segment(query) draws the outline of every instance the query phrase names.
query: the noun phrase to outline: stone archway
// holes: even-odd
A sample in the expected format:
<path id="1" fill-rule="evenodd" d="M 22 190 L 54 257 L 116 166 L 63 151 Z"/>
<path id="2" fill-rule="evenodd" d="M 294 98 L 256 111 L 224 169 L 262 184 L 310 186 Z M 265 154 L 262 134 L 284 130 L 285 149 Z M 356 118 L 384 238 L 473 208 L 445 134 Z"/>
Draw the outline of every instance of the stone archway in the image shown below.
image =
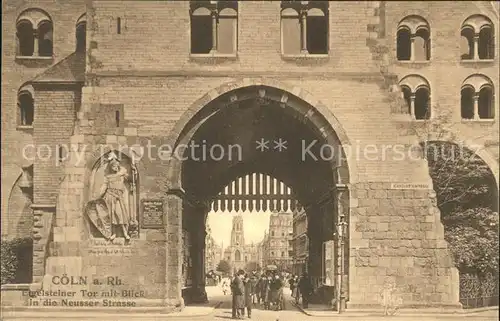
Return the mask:
<path id="1" fill-rule="evenodd" d="M 336 147 L 341 157 L 333 157 L 324 162 L 328 172 L 322 173 L 331 183 L 329 188 L 317 188 L 323 192 L 312 201 L 310 194 L 301 201 L 310 206 L 310 211 L 331 216 L 329 234 L 332 239 L 334 234 L 334 213 L 340 209 L 344 211 L 344 216 L 348 216 L 349 208 L 348 193 L 336 193 L 347 189 L 353 172 L 344 155 L 343 148 L 350 144 L 347 136 L 337 120 L 326 106 L 314 100 L 312 96 L 298 88 L 288 88 L 280 83 L 243 80 L 239 82 L 228 84 L 210 92 L 194 104 L 180 119 L 168 137 L 168 141 L 173 144 L 172 150 L 181 149 L 184 154 L 188 145 L 194 138 L 206 138 L 202 134 L 196 135 L 212 124 L 212 119 L 223 118 L 226 111 L 240 104 L 256 104 L 265 112 L 273 111 L 274 115 L 281 115 L 308 131 L 310 137 L 316 137 L 322 144 Z M 207 209 L 207 203 L 214 195 L 209 192 L 215 192 L 233 178 L 248 173 L 244 167 L 237 164 L 228 164 L 212 167 L 211 171 L 217 173 L 234 169 L 234 173 L 229 176 L 221 174 L 220 180 L 211 185 L 212 191 L 200 190 L 192 191 L 197 188 L 186 177 L 190 171 L 194 171 L 197 167 L 186 168 L 186 160 L 181 160 L 177 157 L 171 157 L 168 164 L 167 193 L 167 236 L 170 241 L 167 257 L 171 260 L 167 277 L 167 283 L 177 285 L 176 289 L 168 294 L 169 300 L 181 299 L 181 263 L 178 258 L 182 258 L 182 229 L 183 217 L 200 212 L 204 214 Z M 264 165 L 262 168 L 253 166 L 251 170 L 261 172 L 274 171 L 275 175 L 289 176 L 294 174 Z M 191 218 L 189 224 L 203 226 L 206 215 L 197 215 L 204 220 Z M 320 203 L 329 198 L 331 206 L 321 206 Z M 248 138 L 246 143 L 253 142 L 254 138 Z M 267 161 L 276 164 L 276 158 Z M 315 226 L 323 225 L 318 221 Z M 322 248 L 320 243 L 315 248 Z M 339 201 L 344 205 L 336 205 Z M 306 187 L 300 192 L 305 193 Z"/>

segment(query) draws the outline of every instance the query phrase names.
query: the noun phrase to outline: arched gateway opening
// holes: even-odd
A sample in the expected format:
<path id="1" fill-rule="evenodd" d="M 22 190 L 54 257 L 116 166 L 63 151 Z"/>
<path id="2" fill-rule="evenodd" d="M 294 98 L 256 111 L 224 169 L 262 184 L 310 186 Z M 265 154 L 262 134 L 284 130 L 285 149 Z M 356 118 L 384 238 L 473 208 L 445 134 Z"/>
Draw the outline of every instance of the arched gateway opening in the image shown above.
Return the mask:
<path id="1" fill-rule="evenodd" d="M 309 257 L 306 270 L 311 277 L 316 288 L 328 288 L 332 295 L 340 289 L 340 282 L 347 295 L 348 242 L 342 242 L 344 251 L 339 251 L 340 241 L 337 231 L 340 221 L 348 222 L 348 192 L 349 174 L 342 146 L 347 144 L 346 137 L 335 118 L 324 107 L 307 102 L 303 95 L 264 85 L 252 85 L 205 96 L 195 108 L 187 113 L 171 137 L 176 141 L 174 150 L 182 150 L 181 157 L 174 157 L 170 160 L 168 218 L 169 222 L 178 222 L 178 232 L 172 231 L 172 239 L 178 241 L 179 249 L 172 247 L 170 253 L 177 252 L 181 258 L 178 263 L 177 286 L 187 304 L 206 300 L 205 285 L 205 259 L 206 221 L 208 212 L 215 207 L 222 210 L 256 212 L 260 210 L 291 211 L 303 209 L 308 220 Z M 333 252 L 335 259 L 330 258 L 326 264 L 324 252 Z M 287 187 L 285 191 L 268 181 L 274 180 Z M 343 265 L 339 264 L 341 260 L 339 253 L 343 253 Z"/>

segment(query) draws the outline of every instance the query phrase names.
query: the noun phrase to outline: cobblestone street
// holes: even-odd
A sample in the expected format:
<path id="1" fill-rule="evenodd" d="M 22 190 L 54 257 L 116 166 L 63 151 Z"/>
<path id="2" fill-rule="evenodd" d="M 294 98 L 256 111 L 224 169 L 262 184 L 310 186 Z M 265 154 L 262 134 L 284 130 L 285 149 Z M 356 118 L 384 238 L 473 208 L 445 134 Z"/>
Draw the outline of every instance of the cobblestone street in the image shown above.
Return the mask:
<path id="1" fill-rule="evenodd" d="M 81 313 L 60 312 L 43 314 L 39 313 L 29 315 L 25 313 L 19 313 L 15 315 L 9 315 L 3 314 L 1 320 L 17 320 L 21 321 L 44 320 L 79 320 L 84 321 L 89 320 L 143 320 L 148 321 L 170 320 L 174 321 L 189 320 L 209 321 L 218 320 L 231 320 L 231 295 L 224 296 L 219 287 L 208 287 L 207 292 L 210 302 L 210 307 L 206 305 L 200 306 L 189 306 L 183 312 L 173 315 L 162 315 L 150 313 L 144 314 L 135 313 L 125 314 L 106 314 L 102 313 L 98 314 L 93 312 Z M 285 311 L 266 311 L 257 306 L 252 312 L 252 320 L 265 321 L 291 321 L 314 320 L 332 320 L 381 321 L 387 320 L 398 321 L 439 321 L 443 320 L 456 321 L 487 321 L 498 320 L 498 310 L 487 311 L 474 314 L 460 315 L 426 315 L 422 316 L 414 315 L 399 315 L 387 317 L 379 315 L 367 315 L 363 316 L 346 313 L 341 315 L 334 313 L 328 314 L 324 313 L 320 316 L 315 316 L 307 315 L 293 305 L 287 289 L 286 292 L 288 300 Z"/>

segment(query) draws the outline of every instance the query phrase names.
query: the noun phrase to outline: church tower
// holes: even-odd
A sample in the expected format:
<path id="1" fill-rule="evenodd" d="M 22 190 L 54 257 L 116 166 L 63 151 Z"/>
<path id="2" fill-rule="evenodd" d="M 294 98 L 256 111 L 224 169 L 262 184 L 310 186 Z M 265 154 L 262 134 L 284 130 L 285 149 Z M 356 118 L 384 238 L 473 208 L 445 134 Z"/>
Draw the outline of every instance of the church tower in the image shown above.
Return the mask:
<path id="1" fill-rule="evenodd" d="M 231 239 L 231 243 L 230 245 L 234 247 L 241 247 L 245 245 L 244 233 L 243 224 L 243 218 L 241 215 L 237 215 L 233 217 L 232 224 Z"/>

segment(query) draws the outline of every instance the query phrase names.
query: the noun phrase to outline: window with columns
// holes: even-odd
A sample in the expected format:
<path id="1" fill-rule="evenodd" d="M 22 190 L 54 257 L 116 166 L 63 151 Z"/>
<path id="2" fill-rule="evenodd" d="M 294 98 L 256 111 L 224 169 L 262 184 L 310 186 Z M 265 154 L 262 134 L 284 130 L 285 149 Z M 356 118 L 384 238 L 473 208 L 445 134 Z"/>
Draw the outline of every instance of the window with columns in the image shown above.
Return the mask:
<path id="1" fill-rule="evenodd" d="M 32 86 L 27 85 L 20 88 L 18 92 L 17 98 L 18 112 L 18 126 L 24 126 L 29 127 L 33 125 L 34 117 L 34 91 Z"/>
<path id="2" fill-rule="evenodd" d="M 329 1 L 281 1 L 281 25 L 282 53 L 286 55 L 303 54 L 328 54 L 329 20 Z"/>
<path id="3" fill-rule="evenodd" d="M 401 21 L 398 25 L 396 42 L 397 56 L 398 61 L 426 61 L 430 60 L 431 52 L 430 27 L 427 21 L 423 18 L 419 16 L 408 16 Z"/>
<path id="4" fill-rule="evenodd" d="M 461 51 L 461 60 L 489 60 L 494 59 L 495 48 L 494 31 L 494 26 L 490 19 L 482 15 L 473 15 L 465 20 L 461 28 L 461 41 L 460 45 Z"/>
<path id="5" fill-rule="evenodd" d="M 494 89 L 493 84 L 489 78 L 483 75 L 472 75 L 463 82 L 461 90 L 461 115 L 462 119 L 474 120 L 487 119 L 494 119 Z"/>
<path id="6" fill-rule="evenodd" d="M 51 20 L 47 13 L 38 9 L 28 9 L 21 14 L 18 18 L 16 24 L 17 50 L 17 56 L 26 57 L 52 57 L 53 53 L 53 25 Z"/>
<path id="7" fill-rule="evenodd" d="M 237 1 L 191 1 L 190 6 L 191 28 L 191 54 L 236 54 L 237 50 L 237 33 L 238 5 Z"/>
<path id="8" fill-rule="evenodd" d="M 431 115 L 431 109 L 430 88 L 429 84 L 426 79 L 418 75 L 410 75 L 405 77 L 401 80 L 399 84 L 404 98 L 408 106 L 408 111 L 411 116 L 413 120 L 423 120 L 430 119 Z"/>

